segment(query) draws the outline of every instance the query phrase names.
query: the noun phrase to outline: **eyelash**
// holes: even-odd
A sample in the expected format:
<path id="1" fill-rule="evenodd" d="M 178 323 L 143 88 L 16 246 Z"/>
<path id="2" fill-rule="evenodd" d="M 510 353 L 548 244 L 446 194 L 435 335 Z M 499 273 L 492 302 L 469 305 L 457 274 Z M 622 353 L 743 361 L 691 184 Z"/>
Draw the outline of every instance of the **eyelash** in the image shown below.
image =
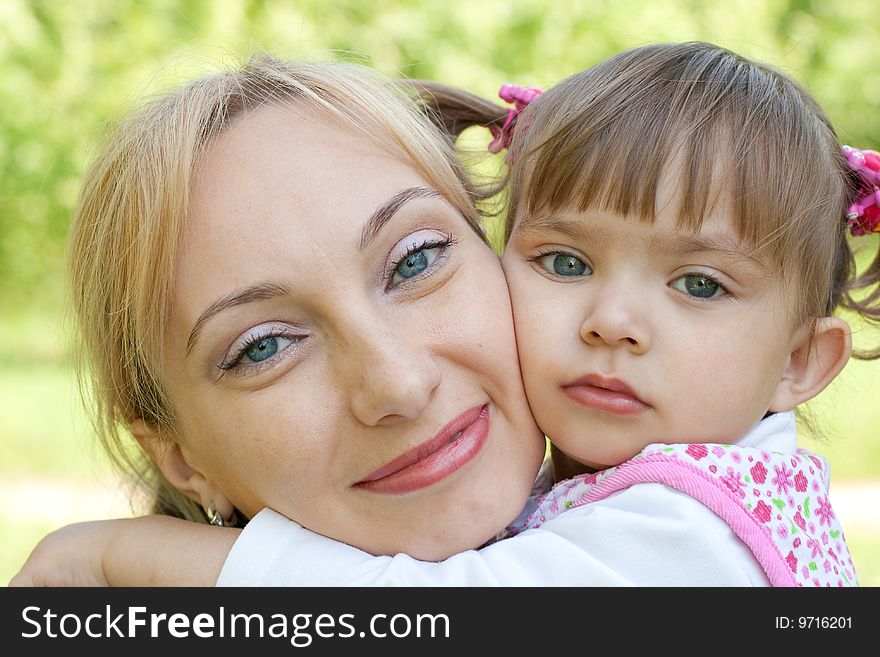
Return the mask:
<path id="1" fill-rule="evenodd" d="M 583 257 L 573 252 L 557 248 L 550 248 L 548 249 L 542 249 L 528 260 L 535 261 L 535 262 L 549 255 L 561 255 L 577 257 L 582 260 L 586 260 Z"/>
<path id="2" fill-rule="evenodd" d="M 553 272 L 549 272 L 541 264 L 541 260 L 551 255 L 557 255 L 574 257 L 586 264 L 591 270 L 592 268 L 588 259 L 572 251 L 568 251 L 558 248 L 550 248 L 546 249 L 542 249 L 533 256 L 529 257 L 528 261 L 540 267 L 549 274 L 554 275 Z"/>
<path id="3" fill-rule="evenodd" d="M 224 374 L 235 369 L 243 369 L 250 372 L 255 372 L 275 363 L 292 345 L 289 345 L 263 362 L 240 364 L 242 359 L 248 349 L 262 341 L 273 338 L 283 338 L 295 343 L 303 339 L 302 335 L 280 330 L 275 325 L 261 330 L 251 336 L 220 363 L 217 368 Z"/>
<path id="4" fill-rule="evenodd" d="M 718 286 L 724 292 L 720 295 L 715 297 L 702 298 L 681 292 L 687 297 L 702 303 L 713 302 L 717 302 L 734 298 L 729 289 L 717 277 L 698 271 L 687 272 L 676 277 L 669 285 L 671 287 L 674 282 L 683 278 L 691 276 L 703 278 Z M 591 269 L 592 268 L 587 259 L 573 252 L 557 248 L 551 248 L 547 249 L 543 249 L 527 260 L 543 269 L 542 270 L 551 275 L 555 274 L 546 270 L 540 262 L 548 256 L 554 256 L 558 255 L 574 257 L 583 262 Z"/>
<path id="5" fill-rule="evenodd" d="M 256 363 L 241 364 L 241 360 L 248 349 L 262 341 L 273 338 L 284 338 L 294 343 L 300 341 L 303 336 L 287 331 L 280 330 L 276 327 L 269 327 L 256 333 L 251 336 L 220 363 L 217 367 L 224 375 L 228 372 L 237 369 L 243 369 L 250 372 L 259 371 L 265 367 L 273 365 L 277 360 L 290 346 L 286 347 L 264 361 Z M 412 277 L 413 279 L 418 278 L 430 273 L 445 250 L 457 243 L 452 234 L 448 233 L 441 239 L 424 239 L 419 243 L 411 245 L 401 257 L 392 263 L 383 276 L 386 283 L 386 289 L 391 289 L 393 276 L 400 263 L 415 253 L 424 250 L 437 249 L 441 251 L 429 269 Z"/>
<path id="6" fill-rule="evenodd" d="M 419 243 L 408 246 L 406 251 L 401 257 L 390 263 L 384 274 L 384 279 L 386 286 L 386 291 L 412 280 L 420 278 L 433 272 L 437 265 L 437 261 L 442 257 L 446 249 L 458 243 L 451 233 L 445 233 L 442 239 L 426 238 Z M 396 285 L 392 285 L 394 274 L 398 266 L 405 260 L 412 255 L 420 251 L 434 249 L 440 249 L 436 259 L 426 270 Z"/>
<path id="7" fill-rule="evenodd" d="M 678 276 L 670 282 L 669 287 L 676 291 L 680 292 L 690 300 L 698 301 L 699 303 L 718 302 L 735 298 L 727 286 L 722 283 L 717 277 L 698 271 L 687 272 Z M 720 296 L 701 298 L 697 296 L 689 295 L 672 287 L 672 283 L 687 277 L 697 277 L 705 279 L 718 286 L 723 292 Z"/>

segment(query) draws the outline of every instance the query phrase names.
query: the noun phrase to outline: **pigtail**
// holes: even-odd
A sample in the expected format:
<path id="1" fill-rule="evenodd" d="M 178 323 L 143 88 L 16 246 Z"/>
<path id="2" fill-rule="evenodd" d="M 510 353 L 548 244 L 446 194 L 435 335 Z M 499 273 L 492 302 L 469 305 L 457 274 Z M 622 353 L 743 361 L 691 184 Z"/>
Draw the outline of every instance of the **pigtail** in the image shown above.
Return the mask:
<path id="1" fill-rule="evenodd" d="M 880 180 L 880 157 L 875 151 L 862 151 L 843 145 L 840 159 L 847 188 L 846 230 L 840 241 L 840 252 L 837 258 L 838 266 L 835 273 L 833 291 L 834 299 L 840 307 L 856 313 L 872 328 L 880 328 L 880 238 L 880 211 L 878 207 L 877 184 Z M 856 263 L 855 248 L 872 239 L 875 252 L 871 262 L 863 272 L 858 273 Z M 872 360 L 880 358 L 880 344 L 871 349 L 853 350 L 853 357 L 862 360 Z"/>
<path id="2" fill-rule="evenodd" d="M 509 109 L 467 91 L 429 80 L 405 80 L 400 83 L 413 94 L 426 117 L 444 133 L 454 143 L 465 129 L 474 126 L 501 129 L 508 114 Z"/>
<path id="3" fill-rule="evenodd" d="M 874 237 L 877 251 L 874 255 L 873 259 L 863 273 L 850 278 L 840 306 L 859 314 L 871 327 L 880 328 L 880 239 Z M 872 349 L 853 351 L 853 357 L 863 360 L 871 360 L 880 358 L 880 344 Z M 854 256 L 848 245 L 850 259 L 854 261 Z M 860 241 L 861 237 L 854 240 Z"/>
<path id="4" fill-rule="evenodd" d="M 494 133 L 502 129 L 509 113 L 509 109 L 470 92 L 433 81 L 412 79 L 399 81 L 405 91 L 413 97 L 422 113 L 444 136 L 451 147 L 455 148 L 462 133 L 469 127 L 482 127 Z M 475 205 L 497 197 L 507 185 L 507 171 L 503 168 L 495 174 L 482 174 L 479 181 L 475 180 L 475 166 L 467 166 L 467 173 L 462 171 L 463 181 Z M 484 160 L 489 153 L 488 148 L 481 148 L 477 151 L 468 153 L 457 147 L 459 162 Z M 495 204 L 493 209 L 484 204 L 479 207 L 484 216 L 492 216 L 501 212 L 501 204 Z"/>

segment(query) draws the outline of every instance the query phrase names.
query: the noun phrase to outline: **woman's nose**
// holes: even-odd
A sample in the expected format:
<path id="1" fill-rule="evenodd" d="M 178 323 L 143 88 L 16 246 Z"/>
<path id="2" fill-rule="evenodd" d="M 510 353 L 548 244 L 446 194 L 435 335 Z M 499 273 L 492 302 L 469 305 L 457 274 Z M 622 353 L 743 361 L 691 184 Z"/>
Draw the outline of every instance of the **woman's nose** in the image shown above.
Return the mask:
<path id="1" fill-rule="evenodd" d="M 594 299 L 585 316 L 579 330 L 580 338 L 588 345 L 595 347 L 601 346 L 626 349 L 634 354 L 643 354 L 650 348 L 646 317 L 647 307 L 638 300 L 618 290 L 609 289 L 603 291 Z"/>
<path id="2" fill-rule="evenodd" d="M 429 404 L 441 380 L 441 370 L 431 353 L 429 346 L 420 339 L 423 334 L 408 333 L 406 337 L 386 326 L 373 326 L 371 330 L 360 330 L 347 341 L 347 347 L 341 357 L 347 361 L 343 368 L 347 380 L 346 387 L 350 392 L 350 404 L 353 414 L 363 423 L 371 426 L 387 424 L 418 418 Z"/>

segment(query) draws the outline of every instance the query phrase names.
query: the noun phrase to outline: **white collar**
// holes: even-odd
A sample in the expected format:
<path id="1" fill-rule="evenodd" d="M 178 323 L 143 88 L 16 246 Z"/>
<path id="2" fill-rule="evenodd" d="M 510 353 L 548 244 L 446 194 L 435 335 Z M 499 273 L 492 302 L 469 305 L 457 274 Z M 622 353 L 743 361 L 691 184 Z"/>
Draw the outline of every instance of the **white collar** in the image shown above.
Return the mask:
<path id="1" fill-rule="evenodd" d="M 795 451 L 797 446 L 797 432 L 795 416 L 793 411 L 775 413 L 763 419 L 738 441 L 734 444 L 747 447 L 756 447 L 762 449 L 789 453 Z"/>

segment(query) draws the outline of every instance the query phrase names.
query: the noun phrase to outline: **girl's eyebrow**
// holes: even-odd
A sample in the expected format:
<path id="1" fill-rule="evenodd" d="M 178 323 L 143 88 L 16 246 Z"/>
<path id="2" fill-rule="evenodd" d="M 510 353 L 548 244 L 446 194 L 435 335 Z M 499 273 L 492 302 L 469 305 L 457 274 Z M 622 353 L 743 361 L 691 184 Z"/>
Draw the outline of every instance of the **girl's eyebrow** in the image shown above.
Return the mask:
<path id="1" fill-rule="evenodd" d="M 261 282 L 225 296 L 212 304 L 201 314 L 195 323 L 187 342 L 185 357 L 189 355 L 205 324 L 212 318 L 227 309 L 244 304 L 265 300 L 289 294 L 289 289 L 281 283 L 269 282 Z"/>
<path id="2" fill-rule="evenodd" d="M 521 219 L 515 226 L 516 231 L 527 234 L 532 234 L 550 231 L 581 241 L 599 241 L 600 237 L 595 229 L 578 219 L 570 219 L 555 215 L 546 216 L 530 215 Z"/>
<path id="3" fill-rule="evenodd" d="M 750 249 L 740 240 L 733 236 L 724 233 L 714 234 L 671 232 L 666 232 L 651 236 L 651 245 L 658 251 L 663 251 L 681 256 L 697 253 L 713 253 L 729 258 L 750 261 L 762 269 L 769 269 L 768 264 L 758 256 L 758 248 Z M 527 235 L 549 231 L 565 236 L 582 243 L 589 243 L 602 247 L 609 239 L 609 234 L 605 231 L 576 218 L 557 216 L 531 216 L 524 219 L 517 229 Z"/>
<path id="4" fill-rule="evenodd" d="M 756 265 L 763 270 L 770 270 L 769 265 L 758 254 L 758 248 L 748 249 L 739 239 L 727 234 L 686 234 L 675 233 L 654 238 L 659 248 L 668 250 L 680 256 L 698 253 L 710 253 L 737 260 L 746 260 Z"/>
<path id="5" fill-rule="evenodd" d="M 392 217 L 407 203 L 417 198 L 440 197 L 440 192 L 423 185 L 406 188 L 397 193 L 379 206 L 372 214 L 365 224 L 360 238 L 359 247 L 360 251 L 366 248 Z"/>

